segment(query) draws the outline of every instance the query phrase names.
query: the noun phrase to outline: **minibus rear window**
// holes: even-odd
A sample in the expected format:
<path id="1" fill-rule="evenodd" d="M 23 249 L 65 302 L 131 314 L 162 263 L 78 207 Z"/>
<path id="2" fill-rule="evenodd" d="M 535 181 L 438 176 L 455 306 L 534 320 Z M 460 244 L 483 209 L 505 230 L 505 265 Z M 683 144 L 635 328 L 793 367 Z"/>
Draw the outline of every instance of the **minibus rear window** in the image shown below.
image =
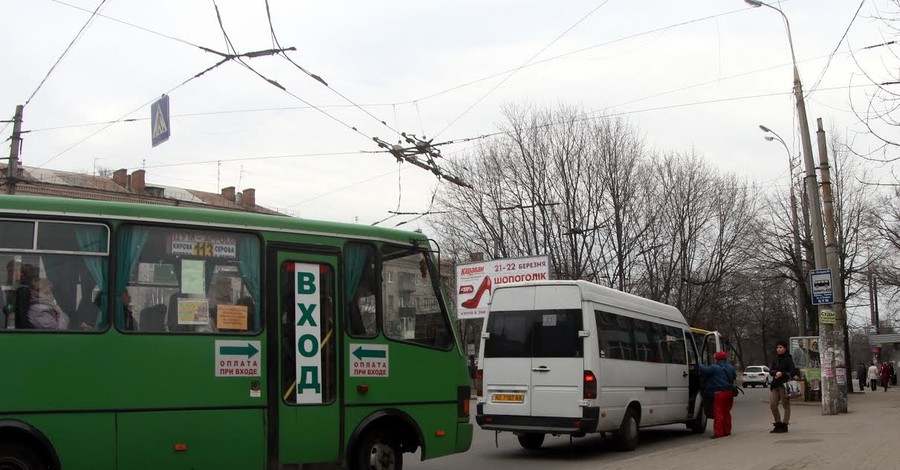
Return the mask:
<path id="1" fill-rule="evenodd" d="M 491 312 L 488 318 L 487 332 L 491 335 L 485 341 L 484 357 L 583 357 L 583 339 L 577 334 L 582 328 L 582 312 L 578 309 L 560 309 L 553 310 L 501 311 Z"/>

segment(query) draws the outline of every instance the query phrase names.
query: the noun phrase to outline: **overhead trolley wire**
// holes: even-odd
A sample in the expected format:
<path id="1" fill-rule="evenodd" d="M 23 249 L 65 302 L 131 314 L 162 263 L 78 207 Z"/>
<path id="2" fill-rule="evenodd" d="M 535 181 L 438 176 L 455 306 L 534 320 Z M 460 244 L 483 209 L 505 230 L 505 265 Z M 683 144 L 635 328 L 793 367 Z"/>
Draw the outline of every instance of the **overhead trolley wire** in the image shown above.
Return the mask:
<path id="1" fill-rule="evenodd" d="M 87 27 L 90 25 L 99 12 L 105 5 L 107 0 L 101 0 L 100 4 L 97 6 L 88 19 L 81 27 L 78 32 L 56 61 L 50 68 L 35 90 L 31 94 L 25 102 L 26 107 L 27 106 L 44 84 L 58 65 L 75 44 L 82 36 Z"/>
<path id="2" fill-rule="evenodd" d="M 374 115 L 337 90 L 333 88 L 320 76 L 309 71 L 292 60 L 286 53 L 280 54 L 290 63 L 307 75 L 323 85 L 331 91 L 355 107 L 383 125 L 388 129 L 399 135 L 403 134 L 401 132 L 387 124 L 385 120 L 379 118 Z M 272 40 L 275 45 L 280 48 L 280 44 L 276 35 L 271 15 L 269 0 L 265 0 L 266 13 Z"/>
<path id="3" fill-rule="evenodd" d="M 547 44 L 518 67 L 514 69 L 499 82 L 479 98 L 435 135 L 435 138 L 440 135 L 476 106 L 494 91 L 502 85 L 520 70 L 542 53 L 599 9 L 607 4 L 610 0 L 605 0 L 598 5 Z"/>

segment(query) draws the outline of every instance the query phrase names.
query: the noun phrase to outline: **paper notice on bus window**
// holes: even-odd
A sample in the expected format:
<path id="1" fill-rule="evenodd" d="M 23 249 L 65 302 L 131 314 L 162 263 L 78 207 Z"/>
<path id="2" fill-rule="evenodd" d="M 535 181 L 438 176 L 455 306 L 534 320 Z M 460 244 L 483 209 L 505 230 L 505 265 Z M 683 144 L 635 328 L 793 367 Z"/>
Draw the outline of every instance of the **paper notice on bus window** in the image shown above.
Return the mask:
<path id="1" fill-rule="evenodd" d="M 179 298 L 177 301 L 177 317 L 179 325 L 207 325 L 209 322 L 209 311 L 207 299 L 185 299 Z"/>
<path id="2" fill-rule="evenodd" d="M 544 314 L 543 317 L 542 326 L 547 327 L 553 327 L 557 325 L 557 315 L 555 314 Z"/>
<path id="3" fill-rule="evenodd" d="M 205 262 L 202 260 L 181 260 L 181 292 L 184 294 L 190 294 L 205 295 L 204 284 L 205 286 Z"/>
<path id="4" fill-rule="evenodd" d="M 246 331 L 248 322 L 248 307 L 244 305 L 227 305 L 219 304 L 216 309 L 217 315 L 216 314 L 217 328 L 220 329 L 239 330 Z"/>

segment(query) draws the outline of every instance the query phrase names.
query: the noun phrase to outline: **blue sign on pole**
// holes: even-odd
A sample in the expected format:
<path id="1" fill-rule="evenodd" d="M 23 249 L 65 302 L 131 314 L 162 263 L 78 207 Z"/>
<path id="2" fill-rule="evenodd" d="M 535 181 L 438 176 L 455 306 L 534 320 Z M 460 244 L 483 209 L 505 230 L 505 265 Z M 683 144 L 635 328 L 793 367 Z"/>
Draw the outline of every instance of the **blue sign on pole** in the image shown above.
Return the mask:
<path id="1" fill-rule="evenodd" d="M 812 300 L 813 305 L 834 304 L 831 269 L 814 269 L 809 272 Z"/>
<path id="2" fill-rule="evenodd" d="M 164 94 L 161 98 L 151 104 L 151 126 L 152 148 L 168 140 L 170 136 L 169 97 Z"/>

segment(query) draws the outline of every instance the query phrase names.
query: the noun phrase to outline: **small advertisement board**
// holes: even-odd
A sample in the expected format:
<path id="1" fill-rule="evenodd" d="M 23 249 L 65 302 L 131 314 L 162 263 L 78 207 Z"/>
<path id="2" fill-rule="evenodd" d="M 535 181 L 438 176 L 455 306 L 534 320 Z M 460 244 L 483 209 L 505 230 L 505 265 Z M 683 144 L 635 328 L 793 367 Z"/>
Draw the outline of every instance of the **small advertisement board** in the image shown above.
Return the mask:
<path id="1" fill-rule="evenodd" d="M 456 265 L 456 297 L 457 317 L 461 320 L 467 319 L 484 318 L 487 312 L 487 308 L 493 289 L 500 285 L 528 281 L 549 280 L 550 265 L 549 256 L 545 255 L 531 257 L 500 259 Z"/>

